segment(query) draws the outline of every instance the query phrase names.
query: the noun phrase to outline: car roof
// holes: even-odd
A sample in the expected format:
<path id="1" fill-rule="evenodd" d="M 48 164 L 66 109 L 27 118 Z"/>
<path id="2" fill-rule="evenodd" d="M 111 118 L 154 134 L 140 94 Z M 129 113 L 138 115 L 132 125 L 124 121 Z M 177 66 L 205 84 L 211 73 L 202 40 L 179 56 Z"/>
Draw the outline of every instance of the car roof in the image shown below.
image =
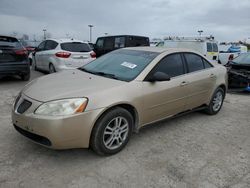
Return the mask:
<path id="1" fill-rule="evenodd" d="M 167 52 L 171 53 L 178 52 L 190 52 L 200 54 L 199 52 L 193 50 L 182 48 L 170 48 L 158 47 L 154 47 L 148 46 L 150 47 L 146 46 L 148 47 L 136 47 L 122 48 L 125 49 L 133 50 L 146 51 L 153 52 L 162 53 Z"/>
<path id="2" fill-rule="evenodd" d="M 71 38 L 73 39 L 61 38 L 63 39 L 57 39 L 49 38 L 45 40 L 51 40 L 55 41 L 59 43 L 72 42 L 79 42 L 88 44 L 88 42 L 85 42 L 81 40 L 75 39 Z"/>

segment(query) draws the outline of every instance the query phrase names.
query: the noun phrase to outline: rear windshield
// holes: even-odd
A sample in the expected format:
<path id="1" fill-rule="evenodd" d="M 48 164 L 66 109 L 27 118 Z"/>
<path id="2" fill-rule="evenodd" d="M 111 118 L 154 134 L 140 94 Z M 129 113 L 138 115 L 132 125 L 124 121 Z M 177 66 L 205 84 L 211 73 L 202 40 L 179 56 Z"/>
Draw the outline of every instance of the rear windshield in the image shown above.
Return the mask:
<path id="1" fill-rule="evenodd" d="M 0 46 L 7 47 L 13 47 L 18 48 L 16 47 L 21 47 L 21 43 L 19 42 L 18 41 L 16 38 L 8 37 L 0 36 Z"/>
<path id="2" fill-rule="evenodd" d="M 75 52 L 87 52 L 91 51 L 91 49 L 88 44 L 79 42 L 68 42 L 66 43 L 62 43 L 61 45 L 61 49 L 66 51 Z"/>

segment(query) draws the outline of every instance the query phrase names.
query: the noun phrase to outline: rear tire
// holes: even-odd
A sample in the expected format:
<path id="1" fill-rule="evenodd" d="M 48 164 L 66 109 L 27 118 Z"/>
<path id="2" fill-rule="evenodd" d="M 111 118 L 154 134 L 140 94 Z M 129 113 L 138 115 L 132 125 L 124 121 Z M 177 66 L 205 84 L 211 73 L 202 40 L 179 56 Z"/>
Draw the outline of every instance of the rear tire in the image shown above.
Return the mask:
<path id="1" fill-rule="evenodd" d="M 220 110 L 223 104 L 224 99 L 225 95 L 225 91 L 220 87 L 216 89 L 206 110 L 205 111 L 206 113 L 210 115 L 214 115 L 218 113 Z"/>
<path id="2" fill-rule="evenodd" d="M 49 73 L 51 74 L 56 72 L 54 65 L 51 63 L 49 65 Z"/>
<path id="3" fill-rule="evenodd" d="M 90 145 L 93 151 L 100 155 L 110 155 L 115 154 L 122 150 L 126 145 L 128 142 L 132 132 L 133 123 L 133 118 L 131 114 L 126 110 L 123 108 L 118 107 L 109 111 L 102 116 L 101 117 L 96 123 L 92 131 L 92 133 L 90 141 Z"/>
<path id="4" fill-rule="evenodd" d="M 30 73 L 23 75 L 21 75 L 21 79 L 24 81 L 28 81 L 30 78 Z"/>

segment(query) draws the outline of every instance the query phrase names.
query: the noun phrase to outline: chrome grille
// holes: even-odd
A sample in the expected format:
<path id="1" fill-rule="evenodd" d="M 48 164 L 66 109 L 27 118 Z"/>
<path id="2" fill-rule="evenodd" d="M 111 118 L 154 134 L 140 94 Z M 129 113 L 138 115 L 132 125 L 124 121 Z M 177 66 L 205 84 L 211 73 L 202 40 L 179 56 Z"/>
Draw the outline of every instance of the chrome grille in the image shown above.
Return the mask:
<path id="1" fill-rule="evenodd" d="M 17 109 L 17 112 L 21 114 L 28 110 L 29 108 L 32 104 L 31 102 L 25 99 L 20 103 L 20 104 Z"/>

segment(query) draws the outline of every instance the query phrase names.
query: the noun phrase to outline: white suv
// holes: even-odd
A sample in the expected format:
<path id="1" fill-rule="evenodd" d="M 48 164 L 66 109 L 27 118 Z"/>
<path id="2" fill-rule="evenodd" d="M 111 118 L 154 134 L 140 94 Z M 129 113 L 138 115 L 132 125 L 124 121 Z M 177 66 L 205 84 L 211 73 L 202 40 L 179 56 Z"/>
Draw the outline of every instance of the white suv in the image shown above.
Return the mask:
<path id="1" fill-rule="evenodd" d="M 60 40 L 53 39 L 49 39 L 40 43 L 40 45 L 38 46 L 33 54 L 33 61 L 32 65 L 35 70 L 39 69 L 40 70 L 49 71 L 47 72 L 51 73 L 67 69 L 72 69 L 80 67 L 96 59 L 96 55 L 94 51 L 93 52 L 88 43 L 79 40 L 71 39 L 58 39 Z"/>

